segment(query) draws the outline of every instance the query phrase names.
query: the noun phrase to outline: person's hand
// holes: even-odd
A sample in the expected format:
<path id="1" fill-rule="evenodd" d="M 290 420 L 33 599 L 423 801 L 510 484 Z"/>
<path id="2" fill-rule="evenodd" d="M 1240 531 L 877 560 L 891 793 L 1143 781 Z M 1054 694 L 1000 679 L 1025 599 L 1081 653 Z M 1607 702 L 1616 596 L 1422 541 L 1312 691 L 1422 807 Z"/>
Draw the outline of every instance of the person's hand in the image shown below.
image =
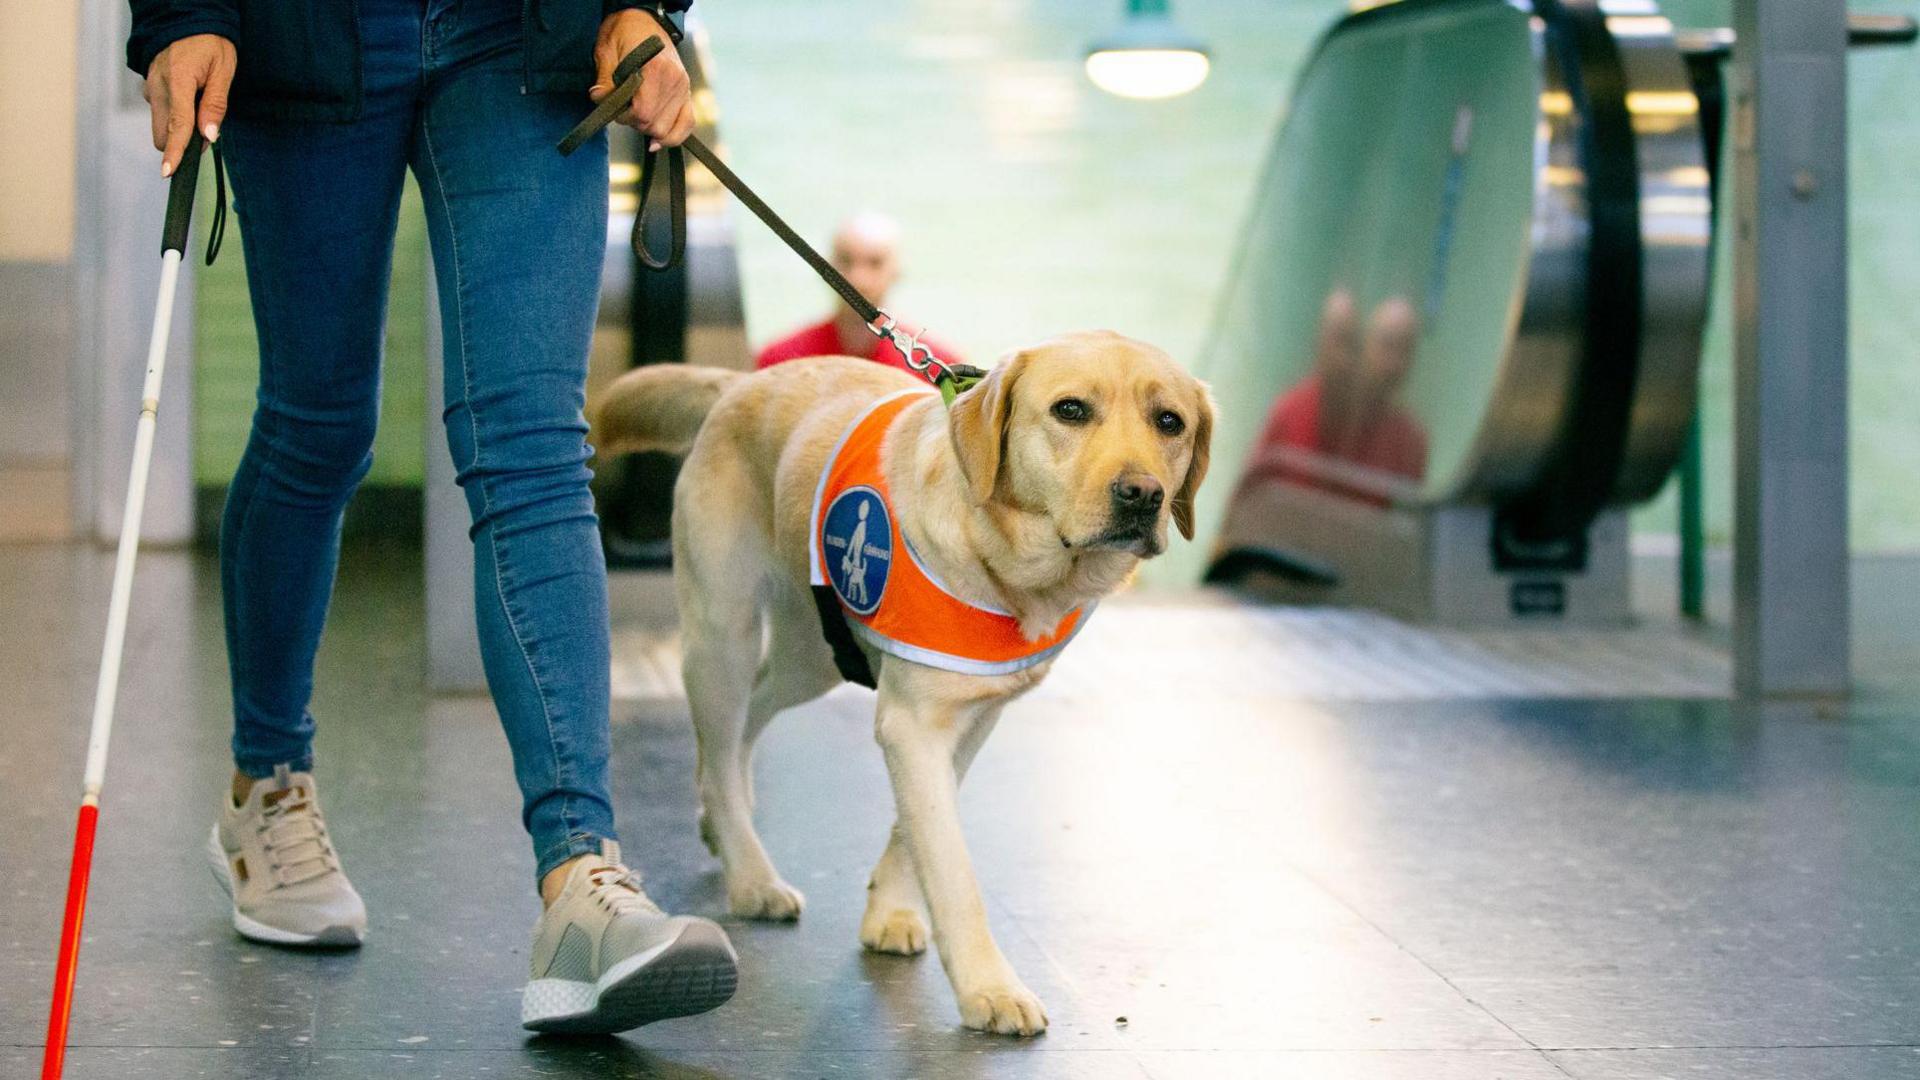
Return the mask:
<path id="1" fill-rule="evenodd" d="M 193 131 L 199 130 L 209 143 L 217 141 L 219 124 L 226 114 L 229 90 L 238 60 L 235 46 L 226 38 L 212 34 L 200 34 L 178 39 L 155 56 L 145 82 L 144 95 L 150 106 L 154 148 L 163 152 L 162 177 L 170 177 L 179 165 Z"/>
<path id="2" fill-rule="evenodd" d="M 613 90 L 613 74 L 620 61 L 649 37 L 660 37 L 666 47 L 642 68 L 642 83 L 629 108 L 617 121 L 651 137 L 650 149 L 680 145 L 694 131 L 695 121 L 690 92 L 690 79 L 670 38 L 651 14 L 635 9 L 624 9 L 607 16 L 602 23 L 595 48 L 597 78 L 588 95 L 596 103 Z"/>

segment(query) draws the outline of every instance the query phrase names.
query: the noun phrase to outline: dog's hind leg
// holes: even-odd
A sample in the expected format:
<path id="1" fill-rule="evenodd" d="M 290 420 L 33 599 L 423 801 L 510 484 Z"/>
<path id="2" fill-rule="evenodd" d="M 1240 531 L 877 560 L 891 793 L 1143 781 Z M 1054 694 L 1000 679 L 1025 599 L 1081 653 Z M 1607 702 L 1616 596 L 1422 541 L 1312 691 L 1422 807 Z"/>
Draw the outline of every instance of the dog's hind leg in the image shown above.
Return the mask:
<path id="1" fill-rule="evenodd" d="M 904 955 L 916 955 L 925 951 L 928 939 L 926 908 L 901 822 L 896 820 L 883 853 L 870 876 L 865 911 L 858 931 L 864 948 L 877 952 Z"/>
<path id="2" fill-rule="evenodd" d="M 888 843 L 870 877 L 866 907 L 860 927 L 860 940 L 868 950 L 901 955 L 917 955 L 925 950 L 928 939 L 926 906 L 902 822 L 897 819 L 890 833 Z M 963 781 L 971 762 L 997 722 L 1000 710 L 996 708 L 977 718 L 954 745 L 953 766 L 956 786 Z"/>
<path id="3" fill-rule="evenodd" d="M 697 742 L 697 781 L 708 835 L 723 863 L 730 911 L 744 917 L 789 920 L 797 918 L 804 901 L 800 892 L 780 879 L 756 833 L 740 761 L 755 672 L 760 660 L 764 569 L 769 565 L 767 532 L 748 523 L 767 520 L 767 511 L 748 502 L 755 488 L 736 460 L 703 454 L 697 445 L 677 484 L 673 528 L 676 591 L 681 619 L 684 681 Z"/>
<path id="4" fill-rule="evenodd" d="M 717 625 L 712 605 L 684 625 L 685 680 L 698 743 L 698 782 L 703 808 L 703 829 L 723 862 L 730 910 L 737 916 L 773 920 L 796 920 L 805 901 L 801 893 L 780 878 L 755 831 L 743 765 L 743 739 L 753 689 L 744 674 L 753 670 L 759 643 L 757 611 L 745 619 L 745 627 Z"/>
<path id="5" fill-rule="evenodd" d="M 767 652 L 761 663 L 747 708 L 746 721 L 739 741 L 738 766 L 750 813 L 756 807 L 752 761 L 754 744 L 773 718 L 783 711 L 805 703 L 827 693 L 842 681 L 833 665 L 832 656 L 818 630 L 817 616 L 810 595 L 778 588 L 768 602 L 767 615 L 770 630 Z M 718 842 L 711 820 L 703 810 L 700 819 L 700 835 L 710 851 L 719 855 Z"/>
<path id="6" fill-rule="evenodd" d="M 829 692 L 843 681 L 835 667 L 831 651 L 819 629 L 819 615 L 810 593 L 778 587 L 767 604 L 769 632 L 768 648 L 756 680 L 742 737 L 741 764 L 750 806 L 754 804 L 752 759 L 755 744 L 771 720 L 784 710 L 809 702 Z"/>

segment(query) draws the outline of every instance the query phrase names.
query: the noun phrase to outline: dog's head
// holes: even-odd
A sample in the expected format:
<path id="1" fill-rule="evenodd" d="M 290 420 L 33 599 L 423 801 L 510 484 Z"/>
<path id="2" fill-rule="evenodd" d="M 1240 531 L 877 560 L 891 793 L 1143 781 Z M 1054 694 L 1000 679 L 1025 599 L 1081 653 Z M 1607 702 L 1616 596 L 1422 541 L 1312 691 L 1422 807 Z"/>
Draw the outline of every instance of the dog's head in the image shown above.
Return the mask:
<path id="1" fill-rule="evenodd" d="M 1145 558 L 1164 551 L 1168 516 L 1188 540 L 1194 535 L 1194 498 L 1208 467 L 1214 408 L 1208 389 L 1158 349 L 1108 331 L 1070 334 L 1006 356 L 980 385 L 957 398 L 950 412 L 950 433 L 975 504 L 997 503 L 1050 520 L 1064 548 L 1117 550 Z"/>

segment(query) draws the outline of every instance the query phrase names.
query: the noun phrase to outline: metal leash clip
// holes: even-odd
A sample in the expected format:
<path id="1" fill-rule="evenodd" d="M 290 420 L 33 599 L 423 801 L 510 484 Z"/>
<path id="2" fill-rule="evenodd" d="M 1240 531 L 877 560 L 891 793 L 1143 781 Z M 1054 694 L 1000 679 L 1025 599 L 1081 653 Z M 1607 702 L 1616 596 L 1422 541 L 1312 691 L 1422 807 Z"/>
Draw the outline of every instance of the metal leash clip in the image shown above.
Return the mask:
<path id="1" fill-rule="evenodd" d="M 868 322 L 868 329 L 878 337 L 888 340 L 898 350 L 909 370 L 929 380 L 938 390 L 949 405 L 959 393 L 969 389 L 986 376 L 984 370 L 966 364 L 950 364 L 937 357 L 930 347 L 920 342 L 921 332 L 906 334 L 892 315 L 879 308 L 881 318 L 876 322 Z"/>

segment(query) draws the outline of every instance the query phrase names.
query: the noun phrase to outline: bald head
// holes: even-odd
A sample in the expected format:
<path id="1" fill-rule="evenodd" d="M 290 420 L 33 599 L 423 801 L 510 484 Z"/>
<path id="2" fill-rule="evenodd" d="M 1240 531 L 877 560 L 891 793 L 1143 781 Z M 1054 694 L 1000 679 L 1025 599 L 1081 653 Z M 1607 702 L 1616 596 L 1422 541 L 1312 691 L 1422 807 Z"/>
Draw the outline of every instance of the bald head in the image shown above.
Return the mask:
<path id="1" fill-rule="evenodd" d="M 846 218 L 835 231 L 831 247 L 832 262 L 863 296 L 876 305 L 883 304 L 899 273 L 898 252 L 899 226 L 893 219 L 877 212 L 864 211 Z"/>

